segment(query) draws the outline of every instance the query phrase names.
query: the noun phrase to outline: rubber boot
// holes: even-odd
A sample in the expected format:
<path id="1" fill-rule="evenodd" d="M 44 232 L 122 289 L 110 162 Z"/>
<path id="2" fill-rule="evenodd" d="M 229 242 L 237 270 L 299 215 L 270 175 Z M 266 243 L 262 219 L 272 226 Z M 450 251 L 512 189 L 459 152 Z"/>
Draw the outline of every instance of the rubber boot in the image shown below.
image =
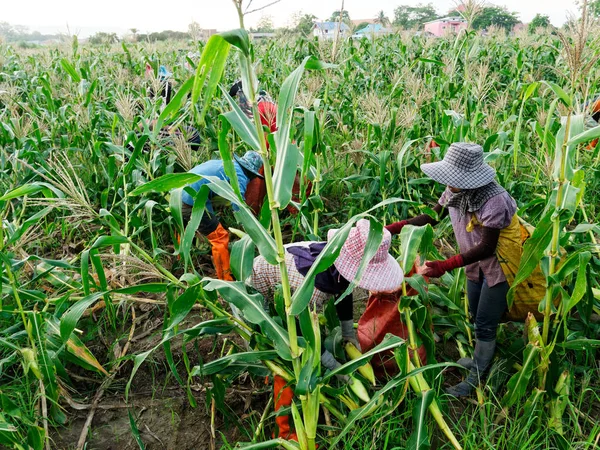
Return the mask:
<path id="1" fill-rule="evenodd" d="M 276 413 L 280 408 L 290 406 L 293 399 L 293 391 L 290 387 L 286 387 L 286 380 L 278 375 L 274 375 L 274 409 Z M 275 420 L 278 428 L 278 433 L 277 437 L 288 440 L 298 441 L 296 433 L 290 430 L 290 415 L 282 415 L 278 416 L 277 415 Z"/>
<path id="2" fill-rule="evenodd" d="M 216 270 L 217 278 L 226 281 L 233 281 L 233 278 L 231 274 L 230 263 L 230 256 L 228 248 L 229 240 L 229 234 L 220 223 L 215 230 L 207 236 L 212 248 L 213 263 Z"/>
<path id="3" fill-rule="evenodd" d="M 481 381 L 484 381 L 491 362 L 492 362 L 496 345 L 496 341 L 495 340 L 487 342 L 477 340 L 474 352 L 473 364 L 466 380 L 458 384 L 447 389 L 446 393 L 455 397 L 465 397 L 471 395 L 475 387 L 478 386 Z"/>
<path id="4" fill-rule="evenodd" d="M 465 358 L 460 358 L 456 363 L 464 367 L 465 369 L 470 370 L 474 367 L 474 363 L 472 358 L 464 357 Z"/>

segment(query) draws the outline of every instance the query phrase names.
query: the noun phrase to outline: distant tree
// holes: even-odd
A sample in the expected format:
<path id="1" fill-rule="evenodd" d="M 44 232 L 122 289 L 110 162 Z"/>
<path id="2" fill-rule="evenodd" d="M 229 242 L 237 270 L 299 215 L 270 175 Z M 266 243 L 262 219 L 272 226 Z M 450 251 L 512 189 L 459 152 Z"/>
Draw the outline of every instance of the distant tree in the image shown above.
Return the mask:
<path id="1" fill-rule="evenodd" d="M 588 0 L 587 5 L 587 9 L 590 14 L 595 17 L 600 17 L 600 0 Z M 576 2 L 581 10 L 583 7 L 583 0 L 580 0 Z"/>
<path id="2" fill-rule="evenodd" d="M 534 33 L 538 28 L 547 28 L 551 26 L 550 20 L 548 15 L 543 15 L 539 13 L 532 19 L 528 26 L 528 30 L 530 33 Z"/>
<path id="3" fill-rule="evenodd" d="M 131 28 L 128 30 L 132 33 L 133 37 L 133 40 L 136 41 L 137 41 L 137 34 L 139 30 L 136 28 Z"/>
<path id="4" fill-rule="evenodd" d="M 275 31 L 275 28 L 273 23 L 272 16 L 266 15 L 265 15 L 261 17 L 257 23 L 256 28 L 252 29 L 251 30 L 251 31 L 263 33 L 270 33 Z"/>
<path id="5" fill-rule="evenodd" d="M 361 23 L 355 26 L 353 30 L 353 32 L 358 31 L 370 25 L 369 22 L 361 22 Z"/>
<path id="6" fill-rule="evenodd" d="M 473 21 L 472 27 L 479 30 L 486 29 L 491 25 L 499 26 L 510 32 L 519 22 L 518 13 L 510 12 L 504 7 L 490 6 L 483 8 Z"/>
<path id="7" fill-rule="evenodd" d="M 116 33 L 98 32 L 89 38 L 89 42 L 92 44 L 111 44 L 119 42 L 118 37 Z"/>
<path id="8" fill-rule="evenodd" d="M 200 39 L 202 29 L 198 23 L 194 21 L 192 21 L 188 26 L 188 33 L 193 41 L 199 41 Z"/>
<path id="9" fill-rule="evenodd" d="M 0 36 L 2 36 L 8 40 L 9 40 L 16 35 L 16 31 L 10 23 L 6 22 L 2 21 L 4 22 L 0 22 Z"/>
<path id="10" fill-rule="evenodd" d="M 390 23 L 389 18 L 386 16 L 384 11 L 382 9 L 377 15 L 376 20 L 375 18 L 376 23 L 378 23 L 385 27 L 386 25 L 387 27 Z"/>
<path id="11" fill-rule="evenodd" d="M 394 10 L 394 24 L 403 28 L 408 29 L 422 26 L 423 23 L 434 20 L 439 17 L 434 5 L 430 3 L 428 4 L 418 4 L 417 6 L 401 5 Z"/>
<path id="12" fill-rule="evenodd" d="M 340 10 L 335 10 L 332 14 L 329 20 L 333 22 L 338 22 L 340 19 Z M 346 23 L 351 22 L 349 14 L 347 10 L 343 10 L 341 13 L 341 20 Z"/>
<path id="13" fill-rule="evenodd" d="M 314 28 L 314 24 L 317 17 L 312 14 L 302 14 L 299 18 L 295 28 L 296 31 L 306 36 L 310 35 Z"/>

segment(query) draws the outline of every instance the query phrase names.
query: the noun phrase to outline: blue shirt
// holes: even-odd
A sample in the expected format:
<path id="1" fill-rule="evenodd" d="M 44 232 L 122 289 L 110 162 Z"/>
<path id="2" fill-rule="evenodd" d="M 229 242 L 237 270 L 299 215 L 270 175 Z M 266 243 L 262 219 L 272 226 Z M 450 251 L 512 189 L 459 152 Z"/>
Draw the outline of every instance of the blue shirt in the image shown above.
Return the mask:
<path id="1" fill-rule="evenodd" d="M 188 172 L 203 176 L 212 176 L 228 182 L 230 181 L 226 175 L 224 169 L 223 160 L 209 160 L 195 167 Z M 244 172 L 243 168 L 235 160 L 233 163 L 237 176 L 240 190 L 242 198 L 244 198 L 249 179 Z M 202 185 L 211 183 L 206 179 L 204 178 L 188 186 L 198 192 Z M 182 202 L 190 206 L 193 206 L 194 200 L 189 194 L 184 191 L 182 195 Z M 207 200 L 205 209 L 209 212 L 214 213 L 210 199 L 216 195 L 211 191 Z M 237 205 L 233 204 L 232 206 L 235 212 L 239 209 Z"/>

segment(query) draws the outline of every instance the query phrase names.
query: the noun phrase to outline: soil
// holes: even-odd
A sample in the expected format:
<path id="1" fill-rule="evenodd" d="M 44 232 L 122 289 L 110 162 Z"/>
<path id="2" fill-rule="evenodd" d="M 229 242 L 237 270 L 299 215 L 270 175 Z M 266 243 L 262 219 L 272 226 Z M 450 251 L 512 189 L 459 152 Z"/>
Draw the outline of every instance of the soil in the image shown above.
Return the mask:
<path id="1" fill-rule="evenodd" d="M 133 379 L 128 403 L 125 402 L 124 392 L 133 364 L 131 360 L 124 363 L 100 401 L 88 433 L 86 450 L 125 450 L 139 448 L 132 432 L 129 411 L 133 414 L 142 441 L 147 450 L 162 449 L 219 449 L 227 440 L 230 444 L 251 439 L 245 433 L 257 423 L 270 395 L 269 386 L 258 385 L 249 376 L 225 391 L 226 414 L 216 410 L 214 421 L 214 433 L 211 427 L 210 401 L 207 402 L 207 390 L 212 387 L 211 383 L 191 385 L 191 394 L 196 402 L 196 408 L 191 405 L 185 387 L 180 387 L 169 369 L 161 346 L 141 366 Z M 51 431 L 52 449 L 75 449 L 99 384 L 79 379 L 74 386 L 78 393 L 88 393 L 85 398 L 74 397 L 75 404 L 83 404 L 85 409 L 80 410 L 64 404 L 68 418 L 68 424 Z M 225 340 L 242 345 L 237 336 L 230 335 L 204 339 L 189 343 L 186 347 L 191 366 L 197 365 L 200 358 L 206 363 L 219 357 Z M 135 336 L 147 334 L 143 339 L 133 340 L 129 355 L 139 354 L 159 344 L 162 325 L 162 311 L 150 311 L 143 326 L 139 326 Z M 172 340 L 172 350 L 175 363 L 183 380 L 187 379 L 183 362 L 182 341 Z M 201 313 L 193 311 L 181 325 L 186 328 L 207 319 Z M 149 334 L 144 328 L 155 331 Z"/>

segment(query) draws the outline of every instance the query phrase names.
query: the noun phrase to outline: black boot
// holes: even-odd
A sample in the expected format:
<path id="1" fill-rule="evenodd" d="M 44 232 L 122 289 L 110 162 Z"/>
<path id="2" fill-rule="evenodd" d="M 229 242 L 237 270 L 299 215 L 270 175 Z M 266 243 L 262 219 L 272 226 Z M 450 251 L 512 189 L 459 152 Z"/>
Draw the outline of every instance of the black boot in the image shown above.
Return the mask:
<path id="1" fill-rule="evenodd" d="M 496 344 L 495 340 L 487 342 L 477 340 L 474 353 L 473 363 L 468 376 L 466 380 L 458 384 L 447 389 L 445 392 L 455 397 L 465 397 L 471 395 L 475 387 L 479 385 L 480 381 L 484 380 L 490 365 L 493 359 Z"/>

